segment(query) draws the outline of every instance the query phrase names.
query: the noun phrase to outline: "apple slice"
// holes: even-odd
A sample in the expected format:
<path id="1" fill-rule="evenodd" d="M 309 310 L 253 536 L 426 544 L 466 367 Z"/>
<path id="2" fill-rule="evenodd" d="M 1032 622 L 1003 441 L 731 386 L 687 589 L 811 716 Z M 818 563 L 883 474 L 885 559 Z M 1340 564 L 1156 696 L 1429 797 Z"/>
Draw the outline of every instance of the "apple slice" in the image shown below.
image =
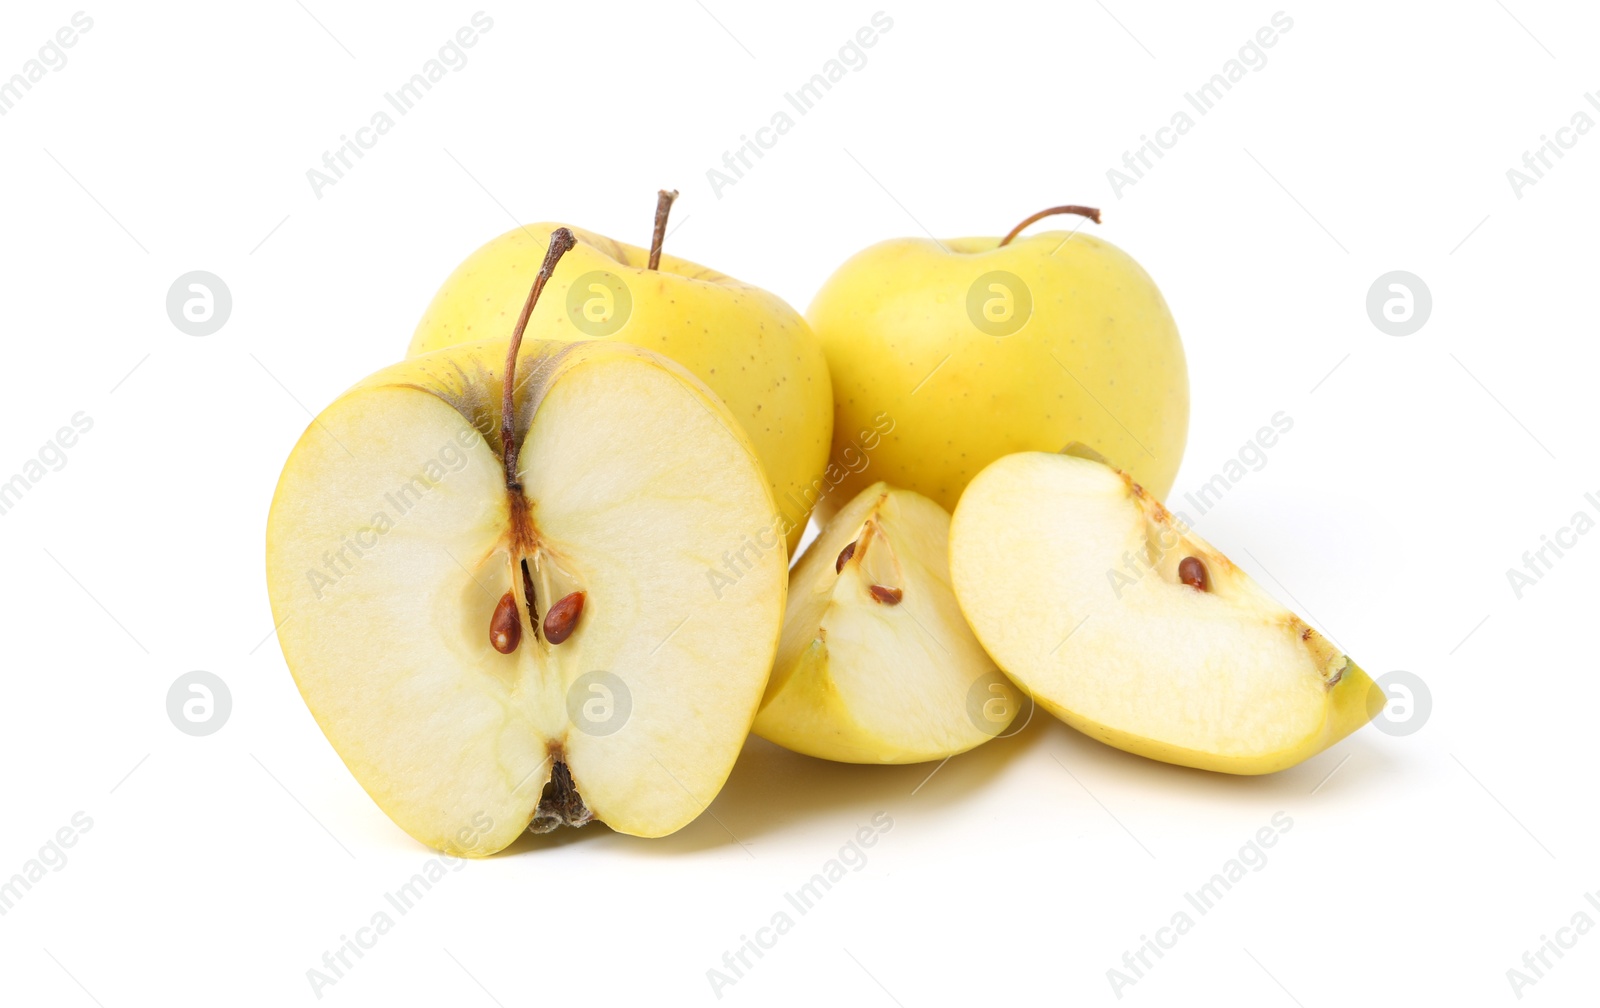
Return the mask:
<path id="1" fill-rule="evenodd" d="M 1374 716 L 1384 700 L 1360 668 L 1296 615 L 1285 609 L 1223 555 L 1187 529 L 1125 474 L 1094 461 L 1059 454 L 1019 453 L 998 459 L 972 480 L 953 514 L 950 563 L 956 595 L 978 638 L 1002 668 L 1040 704 L 1080 731 L 1122 749 L 1167 762 L 1239 774 L 1263 774 L 1290 767 L 1338 741 Z"/>
<path id="2" fill-rule="evenodd" d="M 757 734 L 800 753 L 850 763 L 905 763 L 939 759 L 967 750 L 1003 732 L 1018 710 L 1021 696 L 994 666 L 970 631 L 950 588 L 948 558 L 949 514 L 928 498 L 880 482 L 868 487 L 842 508 L 801 557 L 791 574 L 789 600 L 775 668 L 754 727 Z"/>
<path id="3" fill-rule="evenodd" d="M 307 705 L 336 751 L 376 803 L 416 840 L 455 855 L 487 855 L 503 848 L 531 825 L 538 831 L 600 819 L 617 831 L 642 836 L 668 835 L 694 819 L 720 790 L 741 748 L 760 700 L 781 627 L 787 568 L 782 548 L 743 552 L 746 568 L 734 585 L 714 591 L 711 573 L 744 537 L 771 526 L 774 502 L 747 438 L 719 400 L 683 368 L 649 351 L 619 343 L 527 344 L 507 368 L 507 342 L 454 346 L 380 371 L 338 399 L 311 423 L 285 464 L 267 525 L 268 586 L 283 653 Z"/>

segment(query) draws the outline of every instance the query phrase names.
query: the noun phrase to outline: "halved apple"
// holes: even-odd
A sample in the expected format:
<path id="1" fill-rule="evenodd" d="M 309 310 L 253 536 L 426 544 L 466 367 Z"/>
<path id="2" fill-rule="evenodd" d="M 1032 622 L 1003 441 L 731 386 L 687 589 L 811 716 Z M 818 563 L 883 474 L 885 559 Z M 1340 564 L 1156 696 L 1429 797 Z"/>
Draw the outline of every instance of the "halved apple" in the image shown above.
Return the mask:
<path id="1" fill-rule="evenodd" d="M 844 762 L 907 763 L 943 758 L 972 748 L 1005 730 L 1018 710 L 1021 697 L 989 659 L 970 631 L 950 588 L 948 558 L 949 514 L 924 496 L 878 483 L 866 488 L 838 512 L 798 561 L 791 575 L 788 607 L 774 671 L 754 727 L 757 734 L 800 753 Z"/>
<path id="2" fill-rule="evenodd" d="M 1371 719 L 1384 702 L 1366 674 L 1319 633 L 1264 592 L 1247 574 L 1186 528 L 1124 473 L 1088 459 L 1048 453 L 1020 453 L 1001 458 L 984 469 L 966 489 L 952 518 L 951 571 L 956 595 L 978 638 L 1001 668 L 1039 703 L 1077 729 L 1118 748 L 1171 763 L 1238 774 L 1259 774 L 1284 769 L 1320 752 Z"/>
<path id="3" fill-rule="evenodd" d="M 744 573 L 732 587 L 712 588 L 725 551 L 773 523 L 773 497 L 748 441 L 719 399 L 681 367 L 653 353 L 620 343 L 526 344 L 519 354 L 510 452 L 504 451 L 502 394 L 508 343 L 463 344 L 379 371 L 339 398 L 310 424 L 285 465 L 267 524 L 268 585 L 282 649 L 305 701 L 332 745 L 377 804 L 416 840 L 456 855 L 488 855 L 523 833 L 599 819 L 617 831 L 642 836 L 668 835 L 694 819 L 719 791 L 741 749 L 763 691 L 780 630 L 786 579 L 784 550 L 746 551 Z"/>

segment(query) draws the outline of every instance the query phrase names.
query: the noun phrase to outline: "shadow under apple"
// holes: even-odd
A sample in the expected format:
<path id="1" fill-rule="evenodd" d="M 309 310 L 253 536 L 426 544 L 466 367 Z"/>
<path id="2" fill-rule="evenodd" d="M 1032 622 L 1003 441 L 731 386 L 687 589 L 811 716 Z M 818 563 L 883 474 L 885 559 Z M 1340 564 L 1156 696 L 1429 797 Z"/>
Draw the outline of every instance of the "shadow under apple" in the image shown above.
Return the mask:
<path id="1" fill-rule="evenodd" d="M 1368 731 L 1359 731 L 1296 766 L 1269 774 L 1253 775 L 1231 774 L 1160 762 L 1107 745 L 1047 716 L 1051 726 L 1048 748 L 1073 774 L 1086 773 L 1083 783 L 1093 787 L 1093 781 L 1116 780 L 1120 786 L 1148 788 L 1154 796 L 1175 792 L 1210 800 L 1230 797 L 1282 803 L 1297 802 L 1364 788 L 1366 782 L 1392 772 L 1391 764 Z"/>
<path id="2" fill-rule="evenodd" d="M 1181 794 L 1185 800 L 1242 799 L 1286 806 L 1362 790 L 1368 781 L 1393 771 L 1381 748 L 1361 732 L 1293 768 L 1260 776 L 1234 775 L 1163 763 L 1106 745 L 1075 730 L 1031 704 L 1004 735 L 948 760 L 896 765 L 865 765 L 830 761 L 802 755 L 751 735 L 722 791 L 703 814 L 677 833 L 654 840 L 615 833 L 598 821 L 580 829 L 564 828 L 545 835 L 525 834 L 496 857 L 551 852 L 577 842 L 603 842 L 649 856 L 676 857 L 725 848 L 754 847 L 763 839 L 805 821 L 826 818 L 867 821 L 874 813 L 916 805 L 921 815 L 960 815 L 960 806 L 977 796 L 1011 764 L 1059 761 L 1089 788 L 1114 780 L 1119 788 L 1146 791 L 1154 801 Z"/>

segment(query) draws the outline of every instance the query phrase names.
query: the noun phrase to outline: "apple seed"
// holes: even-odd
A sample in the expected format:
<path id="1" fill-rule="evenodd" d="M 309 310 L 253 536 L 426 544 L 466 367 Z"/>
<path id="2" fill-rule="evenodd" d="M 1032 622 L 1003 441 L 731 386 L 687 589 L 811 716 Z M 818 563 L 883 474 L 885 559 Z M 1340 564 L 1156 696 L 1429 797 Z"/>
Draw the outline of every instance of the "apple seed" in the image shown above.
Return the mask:
<path id="1" fill-rule="evenodd" d="M 1178 568 L 1178 577 L 1181 582 L 1200 591 L 1209 591 L 1208 575 L 1205 565 L 1198 557 L 1188 556 L 1181 561 Z"/>
<path id="2" fill-rule="evenodd" d="M 880 603 L 888 605 L 896 605 L 900 603 L 903 597 L 903 589 L 874 584 L 869 587 L 869 591 L 874 599 Z"/>
<path id="3" fill-rule="evenodd" d="M 507 591 L 499 601 L 492 616 L 490 626 L 490 642 L 498 653 L 509 654 L 516 650 L 520 642 L 522 632 L 520 621 L 516 609 L 516 601 L 512 592 Z"/>
<path id="4" fill-rule="evenodd" d="M 851 559 L 855 552 L 857 545 L 857 541 L 852 541 L 841 550 L 836 561 L 836 574 L 841 573 L 844 565 Z"/>
<path id="5" fill-rule="evenodd" d="M 576 626 L 583 609 L 585 598 L 585 591 L 576 591 L 565 596 L 551 606 L 546 614 L 543 625 L 545 639 L 552 645 L 560 644 L 570 637 Z"/>

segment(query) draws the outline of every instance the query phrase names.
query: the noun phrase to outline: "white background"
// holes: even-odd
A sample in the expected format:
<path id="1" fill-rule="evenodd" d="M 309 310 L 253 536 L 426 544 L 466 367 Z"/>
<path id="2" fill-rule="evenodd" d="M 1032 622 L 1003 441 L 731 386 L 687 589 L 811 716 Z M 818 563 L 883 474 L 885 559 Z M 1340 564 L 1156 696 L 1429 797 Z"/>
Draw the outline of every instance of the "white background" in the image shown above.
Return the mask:
<path id="1" fill-rule="evenodd" d="M 1286 6 L 1293 30 L 1138 183 L 1115 195 L 1105 174 L 1271 20 L 1277 4 L 809 4 L 790 10 L 731 1 L 485 6 L 494 28 L 345 178 L 315 197 L 305 175 L 480 10 L 479 4 L 108 4 L 50 74 L 1 117 L 0 275 L 5 363 L 0 479 L 9 478 L 78 410 L 95 426 L 0 522 L 5 638 L 0 879 L 18 871 L 79 810 L 93 820 L 68 857 L 0 918 L 0 999 L 17 1004 L 302 1004 L 316 1001 L 306 974 L 432 856 L 388 822 L 344 769 L 300 701 L 271 634 L 262 563 L 265 514 L 281 464 L 309 417 L 364 374 L 401 357 L 421 308 L 456 261 L 517 221 L 563 220 L 642 245 L 658 186 L 681 188 L 670 250 L 769 288 L 801 308 L 847 254 L 888 236 L 1000 234 L 1032 210 L 1067 201 L 1105 206 L 1101 235 L 1136 255 L 1163 288 L 1187 345 L 1194 415 L 1178 492 L 1197 489 L 1280 409 L 1296 426 L 1197 528 L 1374 672 L 1413 671 L 1432 691 L 1432 717 L 1406 738 L 1369 728 L 1294 770 L 1250 780 L 1163 766 L 1095 744 L 1041 714 L 1025 731 L 934 768 L 828 765 L 753 740 L 710 813 L 664 841 L 577 830 L 454 871 L 321 998 L 327 1004 L 716 1003 L 707 975 L 879 811 L 895 824 L 848 877 L 721 997 L 728 1004 L 1115 1004 L 1108 973 L 1281 810 L 1294 824 L 1253 872 L 1121 998 L 1128 1004 L 1514 1003 L 1506 971 L 1579 912 L 1600 882 L 1592 769 L 1600 685 L 1593 642 L 1600 535 L 1588 535 L 1518 600 L 1505 575 L 1600 492 L 1594 430 L 1597 130 L 1518 197 L 1505 173 L 1587 104 L 1600 30 L 1597 11 L 1542 0 Z M 745 178 L 716 197 L 705 175 L 882 8 L 893 29 Z M 174 278 L 199 268 L 223 277 L 235 300 L 229 323 L 207 338 L 178 332 L 163 305 Z M 195 668 L 224 677 L 234 713 L 216 735 L 189 738 L 167 720 L 167 687 Z M 1374 278 L 1400 268 L 1432 290 L 1432 318 L 1406 338 L 1379 333 L 1364 306 Z M 0 79 L 18 71 L 78 8 L 45 1 L 0 14 Z M 1522 999 L 1570 1005 L 1600 982 L 1600 937 L 1585 935 Z"/>

